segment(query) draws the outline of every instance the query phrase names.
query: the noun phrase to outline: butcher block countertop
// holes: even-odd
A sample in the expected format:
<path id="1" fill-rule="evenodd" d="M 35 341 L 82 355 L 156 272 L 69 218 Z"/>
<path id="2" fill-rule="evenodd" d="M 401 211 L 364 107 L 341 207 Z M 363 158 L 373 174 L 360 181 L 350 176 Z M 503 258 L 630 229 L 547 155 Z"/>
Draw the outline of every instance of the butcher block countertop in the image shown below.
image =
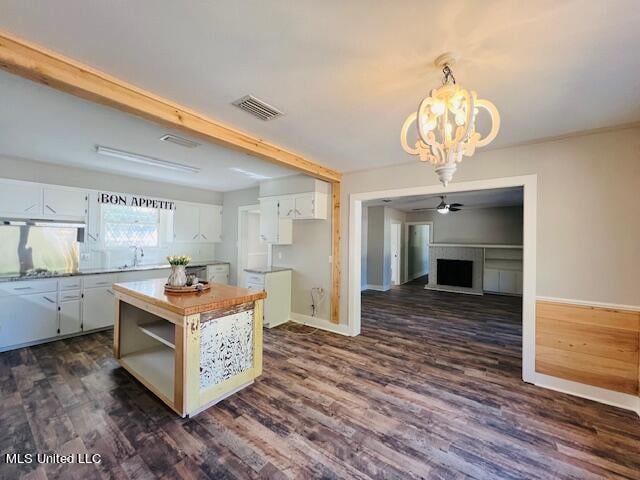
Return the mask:
<path id="1" fill-rule="evenodd" d="M 181 316 L 186 316 L 234 306 L 266 298 L 266 292 L 246 289 L 224 284 L 212 283 L 210 289 L 201 293 L 179 294 L 168 294 L 164 293 L 165 279 L 152 279 L 142 281 L 119 283 L 114 284 L 113 289 L 118 292 L 138 299 Z"/>

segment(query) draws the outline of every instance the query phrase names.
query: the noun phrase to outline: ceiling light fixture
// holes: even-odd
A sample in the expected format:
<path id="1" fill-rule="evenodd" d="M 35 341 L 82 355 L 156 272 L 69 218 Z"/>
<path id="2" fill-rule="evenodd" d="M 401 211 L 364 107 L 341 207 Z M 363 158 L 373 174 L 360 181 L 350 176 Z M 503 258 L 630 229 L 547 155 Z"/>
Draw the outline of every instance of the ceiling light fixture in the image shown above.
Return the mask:
<path id="1" fill-rule="evenodd" d="M 202 170 L 197 167 L 159 159 L 152 157 L 124 151 L 98 145 L 96 148 L 96 152 L 101 155 L 107 156 L 145 165 L 162 168 L 170 170 L 188 173 L 198 173 Z"/>
<path id="2" fill-rule="evenodd" d="M 472 156 L 476 148 L 486 146 L 496 137 L 500 126 L 500 116 L 495 106 L 487 100 L 477 98 L 476 92 L 467 90 L 457 85 L 451 68 L 455 62 L 454 55 L 447 53 L 438 57 L 434 63 L 441 68 L 444 75 L 442 86 L 432 90 L 430 96 L 422 100 L 417 111 L 409 115 L 405 121 L 401 131 L 401 145 L 408 154 L 419 156 L 421 161 L 428 162 L 434 166 L 441 182 L 445 187 L 450 182 L 463 156 Z M 483 138 L 476 130 L 476 120 L 480 109 L 487 110 L 492 123 L 490 132 Z M 410 147 L 408 137 L 409 129 L 415 122 L 418 136 L 414 147 Z"/>

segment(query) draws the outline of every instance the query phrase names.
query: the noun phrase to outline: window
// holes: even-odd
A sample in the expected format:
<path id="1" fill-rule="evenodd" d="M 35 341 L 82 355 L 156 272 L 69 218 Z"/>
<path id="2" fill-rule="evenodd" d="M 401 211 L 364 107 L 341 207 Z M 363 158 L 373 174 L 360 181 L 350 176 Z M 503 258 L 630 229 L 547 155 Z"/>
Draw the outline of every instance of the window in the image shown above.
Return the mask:
<path id="1" fill-rule="evenodd" d="M 120 205 L 102 204 L 102 217 L 104 228 L 104 239 L 106 247 L 126 247 L 130 246 L 153 247 L 159 247 L 159 210 L 153 208 L 135 207 Z"/>

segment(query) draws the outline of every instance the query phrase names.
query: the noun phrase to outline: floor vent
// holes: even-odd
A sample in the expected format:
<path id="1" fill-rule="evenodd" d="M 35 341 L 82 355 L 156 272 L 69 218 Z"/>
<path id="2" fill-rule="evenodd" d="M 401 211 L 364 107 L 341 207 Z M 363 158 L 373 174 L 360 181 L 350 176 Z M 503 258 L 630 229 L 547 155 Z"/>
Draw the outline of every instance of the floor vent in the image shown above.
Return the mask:
<path id="1" fill-rule="evenodd" d="M 192 140 L 185 138 L 172 134 L 166 134 L 159 138 L 162 141 L 172 143 L 188 148 L 194 148 L 200 145 L 200 144 Z"/>
<path id="2" fill-rule="evenodd" d="M 251 95 L 247 95 L 231 103 L 239 108 L 265 121 L 267 121 L 279 116 L 283 115 L 283 113 L 274 107 L 259 99 Z"/>

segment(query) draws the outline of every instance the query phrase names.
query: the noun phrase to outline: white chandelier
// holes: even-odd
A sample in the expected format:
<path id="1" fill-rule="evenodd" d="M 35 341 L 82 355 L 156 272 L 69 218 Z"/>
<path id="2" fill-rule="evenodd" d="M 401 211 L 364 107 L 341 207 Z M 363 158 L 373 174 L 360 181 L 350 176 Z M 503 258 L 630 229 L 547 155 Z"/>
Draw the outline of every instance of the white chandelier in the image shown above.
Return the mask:
<path id="1" fill-rule="evenodd" d="M 444 76 L 442 86 L 432 90 L 430 96 L 422 100 L 417 111 L 409 115 L 405 121 L 401 131 L 401 145 L 407 153 L 419 156 L 421 161 L 428 162 L 434 166 L 441 182 L 445 187 L 450 182 L 463 156 L 472 156 L 477 148 L 489 144 L 497 135 L 500 125 L 500 116 L 495 106 L 487 100 L 477 98 L 476 92 L 467 90 L 457 85 L 451 69 L 454 60 L 451 54 L 444 54 L 436 59 L 435 64 L 442 69 Z M 491 117 L 492 126 L 490 131 L 483 139 L 476 129 L 476 118 L 480 109 L 485 109 Z M 413 147 L 409 145 L 407 137 L 410 129 L 415 122 L 418 137 Z"/>

